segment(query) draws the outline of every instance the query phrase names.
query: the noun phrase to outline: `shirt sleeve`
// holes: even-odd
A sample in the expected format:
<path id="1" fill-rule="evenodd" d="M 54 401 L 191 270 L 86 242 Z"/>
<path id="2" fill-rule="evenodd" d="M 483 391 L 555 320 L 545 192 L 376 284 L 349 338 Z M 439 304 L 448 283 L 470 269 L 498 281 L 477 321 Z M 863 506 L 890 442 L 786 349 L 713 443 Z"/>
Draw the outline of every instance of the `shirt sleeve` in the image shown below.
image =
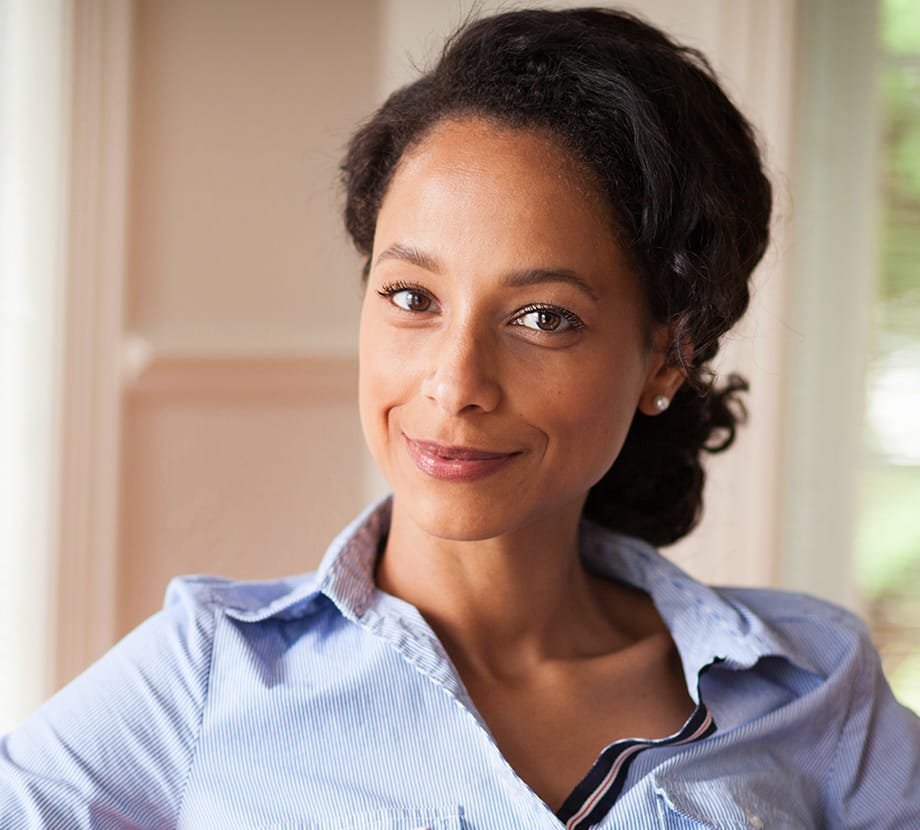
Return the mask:
<path id="1" fill-rule="evenodd" d="M 859 650 L 854 661 L 853 692 L 830 775 L 831 804 L 840 809 L 833 826 L 852 828 L 885 828 L 889 830 L 913 830 L 920 827 L 920 718 L 896 701 L 882 672 L 879 656 L 863 627 Z"/>
<path id="2" fill-rule="evenodd" d="M 168 590 L 164 609 L 131 633 L 98 662 L 52 698 L 17 729 L 0 740 L 0 826 L 39 828 L 85 827 L 104 828 L 174 828 L 197 741 L 206 694 L 217 611 L 200 584 L 176 580 Z"/>

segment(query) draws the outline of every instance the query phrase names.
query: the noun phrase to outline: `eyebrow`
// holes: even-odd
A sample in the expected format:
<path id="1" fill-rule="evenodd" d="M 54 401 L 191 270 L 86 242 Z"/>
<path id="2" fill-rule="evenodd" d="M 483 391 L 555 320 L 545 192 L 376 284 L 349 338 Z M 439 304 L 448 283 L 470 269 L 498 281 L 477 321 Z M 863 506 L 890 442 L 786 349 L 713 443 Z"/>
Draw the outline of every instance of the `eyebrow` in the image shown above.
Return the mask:
<path id="1" fill-rule="evenodd" d="M 503 281 L 507 286 L 516 288 L 551 283 L 561 283 L 570 285 L 578 289 L 593 300 L 598 300 L 598 295 L 591 285 L 583 278 L 573 271 L 562 268 L 528 268 L 506 274 Z M 395 243 L 378 255 L 374 263 L 375 267 L 385 260 L 395 260 L 409 263 L 435 274 L 441 274 L 443 270 L 441 264 L 436 258 L 413 246 Z"/>
<path id="2" fill-rule="evenodd" d="M 394 243 L 378 255 L 374 263 L 374 267 L 387 260 L 394 260 L 406 262 L 424 269 L 430 272 L 439 274 L 442 270 L 439 261 L 415 247 L 398 243 Z"/>
<path id="3" fill-rule="evenodd" d="M 594 300 L 598 300 L 597 294 L 588 282 L 571 270 L 552 268 L 535 268 L 513 272 L 506 277 L 505 282 L 511 287 L 524 287 L 548 283 L 562 283 L 571 285 L 584 293 Z"/>

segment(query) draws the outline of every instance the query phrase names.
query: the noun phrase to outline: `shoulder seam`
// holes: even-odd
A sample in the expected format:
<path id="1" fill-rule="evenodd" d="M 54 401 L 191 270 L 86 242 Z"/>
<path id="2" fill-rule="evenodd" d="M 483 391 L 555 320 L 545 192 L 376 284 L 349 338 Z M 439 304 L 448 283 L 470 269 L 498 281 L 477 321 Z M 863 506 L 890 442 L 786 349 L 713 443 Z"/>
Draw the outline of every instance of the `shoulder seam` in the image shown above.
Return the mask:
<path id="1" fill-rule="evenodd" d="M 840 722 L 840 727 L 838 731 L 834 753 L 824 781 L 823 793 L 826 804 L 831 788 L 831 783 L 838 768 L 843 740 L 846 727 L 850 720 L 857 697 L 850 686 L 851 692 L 845 713 Z M 864 682 L 864 677 L 866 665 L 866 651 L 861 641 L 857 653 L 858 664 L 857 673 L 860 683 Z M 836 806 L 835 812 L 841 819 L 839 806 L 828 804 L 831 808 Z"/>
<path id="2" fill-rule="evenodd" d="M 208 648 L 207 669 L 204 685 L 202 702 L 199 715 L 193 747 L 191 751 L 187 768 L 183 781 L 182 790 L 175 816 L 175 827 L 179 827 L 179 818 L 183 812 L 189 785 L 192 770 L 194 766 L 200 746 L 205 714 L 210 698 L 210 687 L 213 665 L 213 655 L 218 628 L 222 614 L 216 598 L 213 594 L 209 592 L 208 599 L 208 606 L 212 617 L 213 627 Z"/>
<path id="3" fill-rule="evenodd" d="M 734 586 L 718 586 L 713 589 L 724 598 L 729 600 L 736 599 L 748 602 L 752 596 L 756 597 L 768 592 L 774 597 L 794 602 L 804 611 L 822 610 L 828 619 L 834 622 L 842 622 L 851 630 L 859 634 L 865 627 L 864 621 L 853 611 L 835 602 L 810 594 L 792 590 L 772 588 L 754 588 Z M 782 621 L 800 621 L 803 616 L 790 612 L 783 612 L 769 616 L 769 620 Z"/>

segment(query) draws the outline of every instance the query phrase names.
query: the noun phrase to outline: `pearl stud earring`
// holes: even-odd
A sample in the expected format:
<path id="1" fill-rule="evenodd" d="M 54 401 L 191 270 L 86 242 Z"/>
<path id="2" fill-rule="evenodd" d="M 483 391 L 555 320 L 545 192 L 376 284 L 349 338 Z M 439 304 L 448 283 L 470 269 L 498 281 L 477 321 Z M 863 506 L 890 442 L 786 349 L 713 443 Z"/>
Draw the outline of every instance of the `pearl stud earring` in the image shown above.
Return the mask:
<path id="1" fill-rule="evenodd" d="M 670 400 L 666 395 L 659 394 L 654 397 L 652 403 L 655 410 L 659 414 L 667 410 L 670 404 Z"/>

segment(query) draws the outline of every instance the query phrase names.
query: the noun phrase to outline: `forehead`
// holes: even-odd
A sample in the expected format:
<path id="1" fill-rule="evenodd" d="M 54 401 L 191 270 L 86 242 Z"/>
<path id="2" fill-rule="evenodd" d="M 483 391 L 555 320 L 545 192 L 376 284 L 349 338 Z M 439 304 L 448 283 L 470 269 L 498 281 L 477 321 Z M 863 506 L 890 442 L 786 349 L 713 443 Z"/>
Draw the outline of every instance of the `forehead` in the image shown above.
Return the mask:
<path id="1" fill-rule="evenodd" d="M 503 178 L 532 177 L 537 171 L 541 174 L 533 180 L 533 185 L 552 182 L 573 191 L 607 215 L 612 214 L 607 196 L 603 191 L 593 170 L 565 145 L 561 139 L 548 130 L 535 127 L 514 127 L 483 116 L 455 116 L 442 119 L 406 150 L 395 171 L 394 178 L 407 171 L 434 165 L 470 172 L 486 170 L 499 181 Z"/>
<path id="2" fill-rule="evenodd" d="M 378 215 L 378 233 L 401 232 L 411 224 L 433 227 L 442 222 L 454 223 L 456 233 L 482 234 L 504 228 L 507 242 L 529 235 L 559 242 L 566 238 L 594 246 L 599 243 L 609 244 L 616 237 L 616 225 L 609 201 L 589 169 L 553 135 L 540 129 L 509 127 L 481 117 L 442 120 L 403 156 L 395 172 Z"/>

